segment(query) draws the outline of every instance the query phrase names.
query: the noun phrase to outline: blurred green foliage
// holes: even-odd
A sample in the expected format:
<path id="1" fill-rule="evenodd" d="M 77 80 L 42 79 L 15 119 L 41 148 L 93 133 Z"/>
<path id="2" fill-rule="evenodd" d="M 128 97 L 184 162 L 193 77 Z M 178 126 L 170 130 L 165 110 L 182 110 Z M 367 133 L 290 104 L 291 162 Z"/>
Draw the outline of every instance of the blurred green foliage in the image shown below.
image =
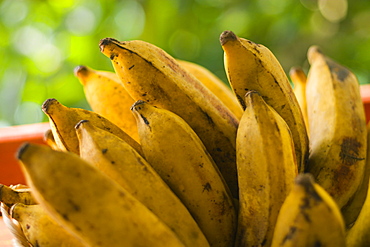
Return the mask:
<path id="1" fill-rule="evenodd" d="M 370 0 L 349 1 L 345 0 L 189 0 L 135 0 L 115 1 L 93 0 L 2 0 L 0 6 L 0 126 L 34 123 L 47 120 L 41 109 L 41 104 L 48 98 L 55 98 L 63 104 L 72 107 L 89 108 L 84 96 L 82 87 L 72 72 L 77 65 L 86 65 L 96 69 L 113 71 L 110 60 L 100 53 L 98 45 L 101 38 L 110 37 L 120 40 L 140 39 L 154 44 L 162 48 L 174 57 L 199 63 L 212 71 L 226 82 L 226 78 L 223 65 L 223 53 L 219 41 L 219 35 L 225 30 L 231 30 L 239 36 L 264 45 L 273 51 L 287 73 L 292 66 L 301 66 L 307 71 L 309 67 L 306 58 L 306 53 L 310 45 L 319 45 L 325 54 L 351 69 L 357 76 L 362 84 L 370 82 L 370 62 L 369 58 L 370 42 Z"/>

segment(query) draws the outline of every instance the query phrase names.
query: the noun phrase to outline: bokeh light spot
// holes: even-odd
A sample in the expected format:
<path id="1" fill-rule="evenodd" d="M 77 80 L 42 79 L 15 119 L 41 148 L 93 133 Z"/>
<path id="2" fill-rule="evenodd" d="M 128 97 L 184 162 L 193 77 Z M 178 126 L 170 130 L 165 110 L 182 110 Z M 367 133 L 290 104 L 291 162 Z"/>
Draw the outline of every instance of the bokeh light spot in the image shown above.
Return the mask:
<path id="1" fill-rule="evenodd" d="M 28 12 L 28 6 L 26 2 L 21 0 L 13 1 L 15 0 L 7 0 L 2 3 L 0 7 L 0 16 L 2 23 L 8 27 L 12 27 L 20 22 L 27 16 Z"/>
<path id="2" fill-rule="evenodd" d="M 348 4 L 347 0 L 319 0 L 318 3 L 319 9 L 322 15 L 329 21 L 334 23 L 343 20 L 346 16 L 347 14 Z"/>
<path id="3" fill-rule="evenodd" d="M 200 47 L 200 42 L 199 38 L 196 34 L 183 30 L 179 30 L 175 32 L 174 32 L 169 41 L 170 48 L 172 52 L 174 57 L 179 58 L 186 60 L 191 60 L 198 56 L 199 55 Z"/>
<path id="4" fill-rule="evenodd" d="M 18 52 L 24 55 L 29 56 L 38 51 L 41 47 L 45 45 L 46 41 L 46 37 L 45 36 L 41 31 L 34 27 L 30 25 L 22 27 L 16 31 L 15 32 L 13 36 L 13 44 Z"/>
<path id="5" fill-rule="evenodd" d="M 115 15 L 114 22 L 121 37 L 126 40 L 138 37 L 142 33 L 144 29 L 145 21 L 145 13 L 142 6 L 136 1 L 126 1 Z"/>
<path id="6" fill-rule="evenodd" d="M 79 6 L 76 8 L 67 15 L 65 25 L 66 23 L 66 28 L 72 33 L 76 35 L 86 35 L 93 31 L 95 29 L 96 23 L 96 18 L 94 13 L 88 8 L 84 6 Z"/>
<path id="7" fill-rule="evenodd" d="M 26 102 L 28 101 L 21 103 L 17 108 L 14 114 L 14 120 L 17 125 L 36 123 L 37 123 L 41 121 L 43 116 L 42 114 L 41 107 L 40 105 L 34 102 Z"/>

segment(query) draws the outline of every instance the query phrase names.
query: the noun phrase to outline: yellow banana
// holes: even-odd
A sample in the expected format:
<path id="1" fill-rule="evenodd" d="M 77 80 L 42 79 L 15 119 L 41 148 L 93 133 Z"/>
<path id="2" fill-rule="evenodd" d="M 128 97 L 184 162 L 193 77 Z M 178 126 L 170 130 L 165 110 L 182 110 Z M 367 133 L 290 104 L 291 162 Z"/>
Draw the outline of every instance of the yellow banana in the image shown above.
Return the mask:
<path id="1" fill-rule="evenodd" d="M 367 144 L 367 139 L 366 120 L 364 108 L 360 94 L 358 81 L 354 74 L 346 68 L 333 61 L 322 53 L 317 46 L 312 46 L 308 51 L 308 59 L 311 66 L 308 72 L 306 90 L 307 106 L 310 135 L 310 153 L 306 171 L 312 174 L 315 178 L 316 182 L 322 186 L 335 200 L 341 209 L 349 201 L 359 187 L 363 178 L 365 163 Z"/>
<path id="2" fill-rule="evenodd" d="M 50 147 L 55 150 L 60 150 L 60 149 L 57 144 L 54 137 L 51 129 L 47 129 L 49 130 L 45 131 L 43 140 L 44 140 L 45 143 Z"/>
<path id="3" fill-rule="evenodd" d="M 367 157 L 370 157 L 370 123 L 368 123 L 367 126 L 367 149 L 365 166 L 364 175 L 361 183 L 354 195 L 345 206 L 343 206 L 341 210 L 346 224 L 347 228 L 351 227 L 356 220 L 364 204 L 368 190 L 369 183 L 368 183 L 370 176 L 370 159 Z"/>
<path id="4" fill-rule="evenodd" d="M 95 127 L 92 122 L 83 120 L 76 125 L 77 136 L 80 142 L 80 156 L 92 164 L 119 184 L 146 206 L 174 231 L 182 242 L 187 246 L 192 246 L 207 247 L 209 245 L 204 235 L 195 221 L 185 206 L 162 179 L 141 155 L 136 152 L 133 148 L 121 139 L 114 135 L 104 130 Z"/>
<path id="5" fill-rule="evenodd" d="M 177 59 L 177 62 L 187 70 L 193 75 L 200 81 L 211 91 L 231 110 L 238 119 L 240 119 L 243 113 L 243 110 L 240 105 L 236 97 L 230 88 L 219 78 L 209 70 L 202 66 L 198 64 L 191 62 Z"/>
<path id="6" fill-rule="evenodd" d="M 289 74 L 294 86 L 293 91 L 296 97 L 302 112 L 303 117 L 307 131 L 308 134 L 309 132 L 308 128 L 307 130 L 308 125 L 307 112 L 306 89 L 306 85 L 307 77 L 305 73 L 301 67 L 292 67 L 289 72 Z"/>
<path id="7" fill-rule="evenodd" d="M 198 135 L 215 161 L 226 181 L 233 195 L 237 198 L 238 194 L 235 153 L 236 130 L 239 122 L 237 118 L 214 94 L 197 79 L 180 65 L 174 58 L 158 47 L 146 42 L 138 40 L 120 42 L 111 38 L 107 38 L 100 41 L 100 48 L 103 54 L 110 58 L 116 72 L 120 77 L 126 89 L 135 100 L 143 100 L 161 108 L 169 110 L 178 115 L 185 120 Z"/>
<path id="8" fill-rule="evenodd" d="M 362 208 L 353 226 L 348 230 L 346 238 L 346 242 L 348 247 L 361 247 L 370 246 L 370 194 L 370 190 L 367 190 L 366 198 Z M 363 183 L 365 183 L 369 186 L 369 178 L 365 181 L 364 179 Z"/>
<path id="9" fill-rule="evenodd" d="M 301 110 L 287 76 L 284 71 L 279 62 L 271 51 L 264 46 L 239 37 L 230 31 L 224 31 L 220 37 L 220 42 L 224 52 L 224 60 L 225 70 L 230 84 L 244 110 L 245 107 L 244 97 L 247 91 L 254 90 L 259 92 L 266 102 L 276 110 L 283 118 L 287 123 L 291 131 L 293 138 L 299 172 L 303 171 L 308 155 L 308 138 L 304 121 Z"/>
<path id="10" fill-rule="evenodd" d="M 26 178 L 27 183 L 40 204 L 52 218 L 68 229 L 90 246 L 133 246 L 137 247 L 158 246 L 184 246 L 170 228 L 161 221 L 147 208 L 142 204 L 131 194 L 97 169 L 74 153 L 53 150 L 45 145 L 25 143 L 19 150 L 17 155 Z"/>
<path id="11" fill-rule="evenodd" d="M 92 110 L 106 118 L 119 127 L 135 140 L 138 141 L 138 136 L 136 124 L 136 121 L 130 110 L 131 105 L 135 102 L 125 89 L 117 75 L 113 72 L 107 71 L 95 70 L 86 66 L 79 66 L 75 68 L 75 75 L 83 86 L 84 92 L 87 100 Z"/>
<path id="12" fill-rule="evenodd" d="M 31 192 L 30 188 L 22 188 L 18 189 L 11 186 L 10 187 L 2 184 L 0 184 L 0 201 L 9 206 L 16 203 L 31 204 L 37 204 L 37 202 L 33 196 Z"/>
<path id="13" fill-rule="evenodd" d="M 320 186 L 316 184 L 311 174 L 299 174 L 296 179 L 293 188 L 289 194 L 281 208 L 275 228 L 272 244 L 271 247 L 300 247 L 315 246 L 338 247 L 345 247 L 345 228 L 343 219 L 338 206 L 330 195 Z"/>
<path id="14" fill-rule="evenodd" d="M 286 123 L 276 111 L 266 103 L 258 92 L 254 91 L 247 92 L 245 102 L 246 108 L 240 122 L 237 134 L 237 161 L 239 188 L 239 202 L 238 229 L 235 246 L 270 246 L 279 210 L 285 199 L 293 186 L 294 180 L 298 173 L 292 137 L 289 128 Z"/>
<path id="15" fill-rule="evenodd" d="M 133 147 L 137 151 L 142 154 L 141 148 L 139 144 L 125 132 L 117 126 L 107 119 L 95 112 L 87 110 L 80 108 L 73 108 L 65 106 L 55 99 L 50 98 L 46 100 L 42 105 L 42 109 L 44 113 L 48 116 L 51 128 L 55 141 L 59 148 L 61 150 L 73 152 L 79 155 L 79 148 L 78 139 L 74 128 L 77 123 L 82 120 L 91 120 L 95 122 L 99 128 L 105 129 L 121 138 Z"/>
<path id="16" fill-rule="evenodd" d="M 167 110 L 155 107 L 144 101 L 138 101 L 133 105 L 132 110 L 137 120 L 139 136 L 143 151 L 146 159 L 181 200 L 193 216 L 207 238 L 211 246 L 233 246 L 236 224 L 236 212 L 230 192 L 217 167 L 201 141 L 196 134 L 184 120 L 177 115 Z"/>
<path id="17" fill-rule="evenodd" d="M 20 225 L 17 221 L 13 220 L 9 213 L 10 209 L 8 206 L 3 203 L 0 203 L 1 216 L 2 220 L 3 221 L 5 226 L 9 231 L 11 233 L 12 237 L 11 241 L 14 247 L 29 247 L 29 242 L 24 234 Z"/>
<path id="18" fill-rule="evenodd" d="M 53 220 L 41 206 L 37 204 L 33 205 L 27 205 L 20 203 L 16 203 L 11 207 L 10 212 L 10 216 L 19 223 L 24 234 L 31 246 L 46 247 L 69 247 L 88 246 L 62 226 Z"/>

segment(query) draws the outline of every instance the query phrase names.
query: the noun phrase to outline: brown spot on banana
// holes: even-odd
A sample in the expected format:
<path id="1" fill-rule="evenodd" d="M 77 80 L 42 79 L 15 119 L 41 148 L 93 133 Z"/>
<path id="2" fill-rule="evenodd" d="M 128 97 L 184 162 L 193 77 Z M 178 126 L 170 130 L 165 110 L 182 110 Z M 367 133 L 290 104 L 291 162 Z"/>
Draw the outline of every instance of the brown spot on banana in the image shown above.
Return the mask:
<path id="1" fill-rule="evenodd" d="M 322 199 L 318 193 L 316 191 L 314 185 L 315 182 L 313 177 L 311 174 L 307 173 L 301 175 L 296 178 L 295 183 L 302 186 L 304 188 L 306 192 L 309 196 L 317 201 L 322 201 Z"/>
<path id="2" fill-rule="evenodd" d="M 211 185 L 209 185 L 211 184 L 207 182 L 207 183 L 203 185 L 203 192 L 206 191 L 211 191 L 212 189 Z"/>
<path id="3" fill-rule="evenodd" d="M 297 227 L 293 226 L 292 225 L 289 229 L 289 232 L 285 235 L 281 244 L 282 245 L 284 245 L 286 241 L 287 241 L 294 238 L 294 236 L 297 231 Z"/>
<path id="4" fill-rule="evenodd" d="M 355 164 L 359 161 L 365 159 L 365 158 L 357 156 L 359 155 L 359 151 L 362 145 L 362 144 L 355 139 L 356 138 L 348 137 L 344 137 L 341 146 L 341 150 L 339 154 L 342 164 L 347 166 L 351 166 Z"/>
<path id="5" fill-rule="evenodd" d="M 335 75 L 338 80 L 342 82 L 344 82 L 349 75 L 350 75 L 350 71 L 346 68 L 337 64 L 332 61 L 328 59 L 327 60 L 327 65 L 328 65 L 330 70 L 332 73 L 332 75 Z"/>
<path id="6" fill-rule="evenodd" d="M 220 36 L 220 41 L 221 45 L 227 44 L 226 43 L 230 40 L 236 40 L 237 38 L 237 36 L 231 31 L 225 30 L 227 31 L 222 32 Z"/>

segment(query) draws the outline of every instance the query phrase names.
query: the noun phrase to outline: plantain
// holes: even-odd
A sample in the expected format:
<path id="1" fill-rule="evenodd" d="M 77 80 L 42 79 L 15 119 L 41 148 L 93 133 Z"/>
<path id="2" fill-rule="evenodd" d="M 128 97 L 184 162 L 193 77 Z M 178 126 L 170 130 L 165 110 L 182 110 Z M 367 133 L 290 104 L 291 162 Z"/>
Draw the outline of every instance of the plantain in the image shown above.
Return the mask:
<path id="1" fill-rule="evenodd" d="M 20 203 L 15 203 L 10 209 L 10 215 L 12 219 L 17 221 L 21 227 L 25 237 L 32 246 L 43 247 L 69 247 L 88 246 L 59 224 L 53 220 L 41 206 L 37 204 L 33 205 L 27 205 Z"/>
<path id="2" fill-rule="evenodd" d="M 120 42 L 111 38 L 106 38 L 100 41 L 100 49 L 102 53 L 111 59 L 114 69 L 119 76 L 126 89 L 135 100 L 143 100 L 153 105 L 173 112 L 178 115 L 186 121 L 200 138 L 213 158 L 226 181 L 234 197 L 238 197 L 235 150 L 236 131 L 239 122 L 236 116 L 206 87 L 197 79 L 184 68 L 172 57 L 162 49 L 144 41 L 136 40 Z"/>
<path id="3" fill-rule="evenodd" d="M 140 247 L 155 246 L 184 246 L 172 230 L 131 194 L 100 171 L 74 153 L 54 150 L 45 145 L 26 143 L 20 147 L 17 156 L 27 182 L 37 200 L 40 204 L 53 219 L 71 232 L 77 237 L 91 246 L 136 246 Z"/>
<path id="4" fill-rule="evenodd" d="M 370 228 L 370 190 L 366 190 L 365 201 L 356 220 L 351 228 L 347 231 L 346 240 L 347 246 L 352 247 L 357 247 L 370 246 L 370 238 L 369 234 Z M 363 183 L 367 184 L 368 187 L 369 183 L 369 179 L 363 181 Z"/>
<path id="5" fill-rule="evenodd" d="M 43 137 L 43 141 L 50 147 L 55 150 L 60 150 L 59 146 L 57 144 L 53 135 L 53 133 L 51 129 L 47 129 L 49 130 L 46 130 Z"/>
<path id="6" fill-rule="evenodd" d="M 307 109 L 306 92 L 306 87 L 307 77 L 305 73 L 301 67 L 295 66 L 297 67 L 292 67 L 289 72 L 289 75 L 293 84 L 293 91 L 297 99 L 299 105 L 301 109 L 307 132 L 309 135 L 309 130 L 307 129 L 308 125 Z"/>
<path id="7" fill-rule="evenodd" d="M 147 161 L 127 143 L 121 139 L 105 130 L 95 127 L 91 121 L 82 120 L 76 126 L 77 135 L 80 145 L 80 156 L 104 173 L 123 187 L 145 205 L 176 233 L 179 238 L 186 246 L 203 247 L 209 246 L 207 240 L 192 216 L 184 205 Z"/>
<path id="8" fill-rule="evenodd" d="M 107 130 L 110 132 L 115 134 L 128 143 L 137 151 L 142 154 L 141 148 L 139 144 L 125 132 L 117 126 L 107 119 L 95 112 L 80 108 L 73 108 L 65 106 L 55 99 L 51 98 L 45 101 L 42 105 L 42 109 L 44 113 L 48 116 L 53 136 L 56 144 L 60 150 L 73 152 L 74 153 L 79 154 L 79 148 L 78 139 L 74 128 L 77 123 L 81 120 L 91 120 L 97 123 L 97 127 Z"/>
<path id="9" fill-rule="evenodd" d="M 367 150 L 365 164 L 365 169 L 364 173 L 363 178 L 359 187 L 352 197 L 345 206 L 342 207 L 341 211 L 343 215 L 347 228 L 351 228 L 354 223 L 359 215 L 360 212 L 364 204 L 368 190 L 369 183 L 368 183 L 370 176 L 370 159 L 367 157 L 370 157 L 370 144 L 369 146 L 370 140 L 370 123 L 367 123 Z"/>
<path id="10" fill-rule="evenodd" d="M 85 96 L 92 110 L 97 113 L 106 118 L 123 130 L 136 141 L 138 141 L 138 136 L 135 117 L 131 113 L 130 108 L 135 101 L 132 98 L 125 89 L 117 75 L 113 72 L 108 71 L 96 70 L 86 66 L 77 66 L 74 71 L 75 75 L 83 86 Z"/>
<path id="11" fill-rule="evenodd" d="M 270 246 L 278 213 L 285 199 L 293 186 L 294 180 L 298 173 L 293 141 L 289 128 L 286 123 L 276 111 L 264 101 L 261 95 L 255 91 L 249 91 L 246 95 L 245 100 L 246 108 L 240 122 L 237 134 L 237 161 L 239 188 L 239 200 L 238 229 L 235 246 Z"/>
<path id="12" fill-rule="evenodd" d="M 366 159 L 367 139 L 366 120 L 364 108 L 360 93 L 358 80 L 352 72 L 326 56 L 321 52 L 317 46 L 313 46 L 309 48 L 307 56 L 311 66 L 308 73 L 307 80 L 306 91 L 308 118 L 310 133 L 310 153 L 306 171 L 312 174 L 315 178 L 316 182 L 322 186 L 334 199 L 341 208 L 347 204 L 359 187 L 363 178 Z"/>
<path id="13" fill-rule="evenodd" d="M 345 236 L 345 227 L 343 219 L 338 206 L 330 195 L 319 185 L 315 181 L 311 174 L 306 173 L 304 174 L 299 174 L 295 180 L 294 186 L 284 202 L 279 213 L 273 237 L 272 247 L 277 247 L 282 246 L 287 247 L 291 246 L 298 247 L 315 246 L 338 247 L 346 247 Z"/>
<path id="14" fill-rule="evenodd" d="M 20 203 L 28 205 L 34 204 L 38 204 L 31 192 L 30 188 L 26 187 L 23 184 L 20 189 L 19 187 L 18 189 L 16 185 L 11 186 L 3 185 L 5 184 L 0 184 L 0 201 L 8 206 L 10 206 L 16 203 Z"/>
<path id="15" fill-rule="evenodd" d="M 199 138 L 187 123 L 180 117 L 174 113 L 168 110 L 155 107 L 144 101 L 138 101 L 132 106 L 132 110 L 137 120 L 138 129 L 141 145 L 146 159 L 180 199 L 191 213 L 208 240 L 211 246 L 232 246 L 234 241 L 236 225 L 236 212 L 231 194 L 222 176 L 212 158 Z"/>
<path id="16" fill-rule="evenodd" d="M 236 97 L 231 89 L 224 82 L 208 69 L 196 63 L 191 62 L 177 59 L 177 62 L 200 81 L 211 91 L 231 110 L 238 119 L 240 119 L 243 113 L 243 110 L 240 105 Z"/>
<path id="17" fill-rule="evenodd" d="M 1 217 L 5 227 L 7 228 L 12 236 L 11 242 L 14 247 L 27 247 L 29 246 L 29 242 L 22 230 L 21 226 L 20 225 L 17 221 L 13 220 L 9 213 L 10 209 L 8 206 L 3 203 L 0 203 Z"/>
<path id="18" fill-rule="evenodd" d="M 284 71 L 279 62 L 271 51 L 267 47 L 239 37 L 230 31 L 224 31 L 220 36 L 220 41 L 224 54 L 224 62 L 226 74 L 230 84 L 244 110 L 246 106 L 244 97 L 247 91 L 253 90 L 258 91 L 267 103 L 271 106 L 281 115 L 288 125 L 292 133 L 295 149 L 297 162 L 299 171 L 303 172 L 308 155 L 308 138 L 301 110 L 287 76 Z"/>

